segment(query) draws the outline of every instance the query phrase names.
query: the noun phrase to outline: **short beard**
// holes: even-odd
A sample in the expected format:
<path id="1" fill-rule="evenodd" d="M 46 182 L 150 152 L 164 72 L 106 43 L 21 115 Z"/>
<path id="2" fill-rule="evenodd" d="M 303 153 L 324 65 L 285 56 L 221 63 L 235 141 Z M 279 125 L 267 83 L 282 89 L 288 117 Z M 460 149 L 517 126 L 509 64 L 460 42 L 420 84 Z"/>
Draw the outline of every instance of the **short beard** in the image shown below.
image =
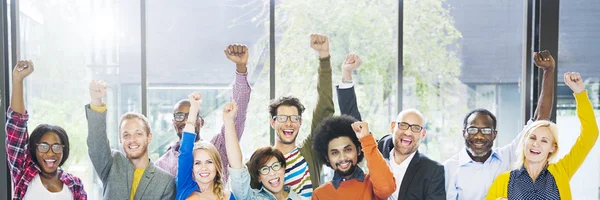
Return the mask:
<path id="1" fill-rule="evenodd" d="M 351 161 L 350 167 L 347 171 L 343 171 L 339 170 L 338 164 L 336 164 L 335 174 L 336 173 L 342 177 L 347 177 L 353 175 L 356 170 L 358 166 L 352 162 Z"/>
<path id="2" fill-rule="evenodd" d="M 475 153 L 471 148 L 467 147 L 468 152 L 472 155 L 471 156 L 480 158 L 481 157 L 487 156 L 486 155 L 490 152 L 488 151 L 484 152 L 479 154 Z"/>

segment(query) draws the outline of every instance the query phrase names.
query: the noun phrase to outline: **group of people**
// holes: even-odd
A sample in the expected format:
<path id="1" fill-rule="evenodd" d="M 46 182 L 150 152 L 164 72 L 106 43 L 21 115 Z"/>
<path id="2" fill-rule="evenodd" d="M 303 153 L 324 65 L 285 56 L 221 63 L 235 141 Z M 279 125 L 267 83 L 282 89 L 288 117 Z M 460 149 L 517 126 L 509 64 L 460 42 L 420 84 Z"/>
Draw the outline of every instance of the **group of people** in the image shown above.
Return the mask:
<path id="1" fill-rule="evenodd" d="M 390 134 L 377 140 L 370 131 L 368 122 L 362 122 L 352 77 L 353 72 L 363 63 L 358 55 L 348 54 L 342 66 L 342 80 L 336 88 L 341 116 L 334 116 L 333 89 L 328 36 L 313 33 L 310 37 L 310 45 L 319 55 L 317 93 L 317 104 L 313 109 L 310 133 L 304 141 L 295 141 L 303 123 L 302 114 L 306 109 L 297 97 L 286 96 L 275 99 L 269 104 L 270 124 L 276 134 L 275 145 L 256 149 L 245 164 L 239 141 L 243 134 L 251 90 L 247 80 L 248 47 L 241 45 L 230 45 L 225 50 L 226 57 L 237 65 L 232 100 L 224 105 L 222 131 L 209 142 L 199 135 L 204 122 L 200 114 L 202 94 L 195 92 L 175 104 L 173 111 L 173 125 L 179 137 L 157 161 L 148 158 L 148 147 L 154 137 L 147 118 L 139 113 L 129 112 L 122 115 L 118 124 L 118 137 L 122 151 L 111 149 L 107 135 L 106 114 L 108 107 L 102 100 L 106 95 L 107 85 L 101 81 L 92 81 L 90 85 L 90 103 L 85 106 L 88 129 L 87 143 L 89 156 L 95 171 L 103 183 L 103 199 L 178 199 L 215 199 L 219 200 L 246 199 L 294 200 L 303 199 L 567 199 L 571 199 L 569 181 L 593 147 L 598 137 L 598 127 L 592 106 L 580 75 L 572 72 L 564 74 L 564 82 L 573 91 L 581 124 L 581 133 L 572 149 L 559 161 L 556 156 L 559 147 L 557 125 L 549 121 L 554 95 L 554 60 L 548 51 L 534 53 L 534 63 L 543 70 L 542 89 L 534 116 L 512 142 L 504 147 L 491 148 L 498 133 L 496 117 L 487 109 L 476 109 L 465 115 L 462 133 L 466 147 L 441 164 L 418 151 L 419 145 L 427 133 L 425 116 L 417 109 L 404 109 L 389 125 Z M 37 126 L 29 136 L 27 128 L 28 115 L 23 98 L 23 80 L 35 70 L 32 61 L 19 61 L 13 72 L 11 103 L 7 112 L 6 141 L 7 157 L 13 183 L 13 199 L 88 199 L 81 179 L 60 169 L 68 158 L 70 146 L 68 134 L 59 126 L 44 124 Z M 333 180 L 326 182 L 320 180 L 323 165 L 334 170 Z M 367 174 L 358 164 L 366 159 Z"/>

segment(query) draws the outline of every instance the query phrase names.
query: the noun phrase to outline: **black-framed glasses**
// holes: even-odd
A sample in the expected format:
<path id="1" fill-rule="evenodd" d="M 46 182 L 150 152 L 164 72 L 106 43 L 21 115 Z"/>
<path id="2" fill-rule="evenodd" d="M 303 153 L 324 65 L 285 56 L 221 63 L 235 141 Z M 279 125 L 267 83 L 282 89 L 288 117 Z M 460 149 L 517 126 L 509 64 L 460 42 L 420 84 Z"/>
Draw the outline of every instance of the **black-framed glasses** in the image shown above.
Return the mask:
<path id="1" fill-rule="evenodd" d="M 273 119 L 280 123 L 284 123 L 289 119 L 292 123 L 296 123 L 300 121 L 301 120 L 301 116 L 295 115 L 287 116 L 289 115 L 277 115 L 272 117 Z"/>
<path id="2" fill-rule="evenodd" d="M 485 135 L 493 134 L 494 130 L 493 128 L 486 127 L 484 128 L 470 127 L 465 129 L 466 132 L 471 135 L 475 135 L 479 132 L 480 132 Z"/>
<path id="3" fill-rule="evenodd" d="M 276 162 L 269 166 L 265 166 L 259 169 L 259 173 L 265 175 L 266 175 L 270 172 L 271 168 L 273 171 L 279 171 L 282 167 L 282 163 L 280 162 Z"/>
<path id="4" fill-rule="evenodd" d="M 53 153 L 57 154 L 62 153 L 65 146 L 66 145 L 56 144 L 52 144 L 52 145 L 45 143 L 38 143 L 37 146 L 37 151 L 41 153 L 46 153 L 50 151 L 50 149 L 51 149 Z"/>
<path id="5" fill-rule="evenodd" d="M 178 122 L 182 122 L 183 121 L 187 118 L 188 118 L 189 113 L 179 112 L 177 112 L 173 114 L 174 120 Z M 198 120 L 202 120 L 202 118 L 199 114 L 197 118 Z"/>
<path id="6" fill-rule="evenodd" d="M 398 127 L 402 130 L 408 130 L 410 128 L 412 132 L 419 133 L 423 128 L 422 126 L 414 124 L 410 124 L 403 122 L 398 122 Z"/>

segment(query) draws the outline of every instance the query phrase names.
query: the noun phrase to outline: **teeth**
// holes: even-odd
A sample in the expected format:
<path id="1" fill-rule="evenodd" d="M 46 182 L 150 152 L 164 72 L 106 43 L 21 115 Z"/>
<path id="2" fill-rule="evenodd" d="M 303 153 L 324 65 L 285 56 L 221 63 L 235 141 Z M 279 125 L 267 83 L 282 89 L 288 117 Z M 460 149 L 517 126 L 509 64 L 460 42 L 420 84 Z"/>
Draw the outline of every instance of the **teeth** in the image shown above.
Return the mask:
<path id="1" fill-rule="evenodd" d="M 540 151 L 534 150 L 530 150 L 530 152 L 535 153 L 542 153 Z"/>
<path id="2" fill-rule="evenodd" d="M 208 177 L 209 175 L 209 173 L 200 173 L 200 176 L 203 177 Z"/>
<path id="3" fill-rule="evenodd" d="M 56 162 L 56 160 L 52 159 L 47 159 L 44 161 L 49 162 Z"/>
<path id="4" fill-rule="evenodd" d="M 279 178 L 274 178 L 276 179 L 273 179 L 269 181 L 268 182 L 272 184 L 280 183 L 279 182 Z"/>
<path id="5" fill-rule="evenodd" d="M 135 149 L 139 148 L 139 145 L 135 146 L 129 146 L 130 149 Z"/>

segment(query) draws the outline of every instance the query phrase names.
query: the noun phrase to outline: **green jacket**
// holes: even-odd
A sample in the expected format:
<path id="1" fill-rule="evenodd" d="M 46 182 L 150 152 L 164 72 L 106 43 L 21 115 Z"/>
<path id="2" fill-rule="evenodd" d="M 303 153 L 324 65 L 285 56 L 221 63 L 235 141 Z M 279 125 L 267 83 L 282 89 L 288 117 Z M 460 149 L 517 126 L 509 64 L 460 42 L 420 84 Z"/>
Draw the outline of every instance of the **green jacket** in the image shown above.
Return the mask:
<path id="1" fill-rule="evenodd" d="M 313 111 L 313 116 L 311 124 L 311 133 L 301 144 L 298 148 L 301 154 L 307 162 L 312 184 L 313 191 L 321 185 L 320 177 L 323 163 L 318 160 L 316 151 L 312 147 L 312 139 L 316 129 L 321 123 L 323 119 L 333 116 L 334 112 L 335 113 L 332 92 L 332 69 L 329 56 L 328 58 L 319 59 L 320 66 L 318 70 L 318 76 L 317 91 L 318 93 L 316 106 Z"/>

